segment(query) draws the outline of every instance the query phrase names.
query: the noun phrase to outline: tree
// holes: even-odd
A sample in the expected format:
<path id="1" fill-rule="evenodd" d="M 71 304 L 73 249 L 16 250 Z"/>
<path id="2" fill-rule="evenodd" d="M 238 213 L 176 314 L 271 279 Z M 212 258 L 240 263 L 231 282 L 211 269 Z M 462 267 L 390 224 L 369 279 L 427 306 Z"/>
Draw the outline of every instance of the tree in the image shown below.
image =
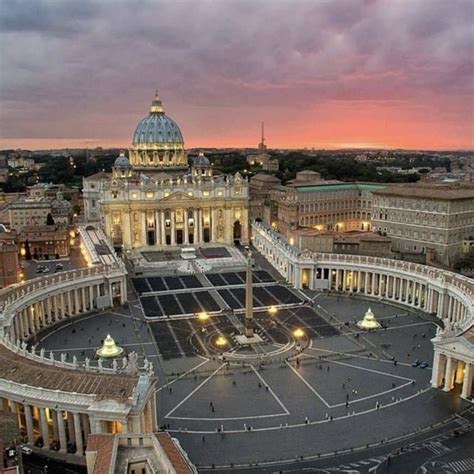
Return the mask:
<path id="1" fill-rule="evenodd" d="M 52 213 L 48 213 L 46 221 L 46 225 L 54 225 L 55 223 L 54 219 L 51 214 Z"/>

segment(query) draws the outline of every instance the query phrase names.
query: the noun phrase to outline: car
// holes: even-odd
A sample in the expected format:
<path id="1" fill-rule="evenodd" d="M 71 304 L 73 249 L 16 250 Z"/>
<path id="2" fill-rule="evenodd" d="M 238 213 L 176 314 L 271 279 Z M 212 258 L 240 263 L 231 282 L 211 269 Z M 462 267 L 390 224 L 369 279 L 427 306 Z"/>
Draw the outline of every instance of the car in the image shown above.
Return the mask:
<path id="1" fill-rule="evenodd" d="M 24 454 L 28 455 L 32 454 L 33 451 L 32 448 L 31 448 L 27 446 L 21 446 L 21 452 Z"/>
<path id="2" fill-rule="evenodd" d="M 57 263 L 56 265 L 56 269 L 63 269 L 63 264 L 61 263 Z"/>
<path id="3" fill-rule="evenodd" d="M 419 366 L 419 368 L 425 369 L 426 368 L 429 366 L 427 362 L 423 361 L 425 362 L 422 362 Z"/>
<path id="4" fill-rule="evenodd" d="M 43 272 L 44 273 L 48 273 L 50 271 L 50 267 L 44 267 Z"/>
<path id="5" fill-rule="evenodd" d="M 418 367 L 420 365 L 420 361 L 418 359 L 416 360 L 411 364 L 413 368 L 414 367 Z"/>

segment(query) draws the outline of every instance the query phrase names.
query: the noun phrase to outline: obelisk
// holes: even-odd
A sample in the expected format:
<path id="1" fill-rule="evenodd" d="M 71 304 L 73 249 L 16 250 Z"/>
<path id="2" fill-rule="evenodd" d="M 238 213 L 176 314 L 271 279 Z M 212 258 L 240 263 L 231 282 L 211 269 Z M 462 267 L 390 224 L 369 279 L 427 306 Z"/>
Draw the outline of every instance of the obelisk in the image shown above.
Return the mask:
<path id="1" fill-rule="evenodd" d="M 252 338 L 254 334 L 253 325 L 253 307 L 252 268 L 253 261 L 251 252 L 249 247 L 246 247 L 247 253 L 246 281 L 246 289 L 245 322 L 245 336 L 248 338 Z"/>

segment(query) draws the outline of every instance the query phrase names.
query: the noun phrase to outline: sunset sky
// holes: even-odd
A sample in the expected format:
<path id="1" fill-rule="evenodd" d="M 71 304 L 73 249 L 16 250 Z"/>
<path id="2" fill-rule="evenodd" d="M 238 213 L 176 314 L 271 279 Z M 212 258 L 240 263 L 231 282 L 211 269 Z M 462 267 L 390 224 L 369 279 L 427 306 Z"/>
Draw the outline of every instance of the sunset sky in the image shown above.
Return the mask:
<path id="1" fill-rule="evenodd" d="M 3 0 L 0 11 L 0 148 L 30 148 L 115 146 L 128 148 L 137 122 L 147 114 L 154 90 L 158 89 L 167 114 L 179 124 L 187 147 L 257 146 L 261 121 L 265 121 L 269 147 L 296 148 L 306 147 L 329 148 L 360 146 L 441 149 L 474 148 L 473 106 L 474 48 L 474 0 L 296 0 L 146 1 L 142 0 L 20 1 Z"/>

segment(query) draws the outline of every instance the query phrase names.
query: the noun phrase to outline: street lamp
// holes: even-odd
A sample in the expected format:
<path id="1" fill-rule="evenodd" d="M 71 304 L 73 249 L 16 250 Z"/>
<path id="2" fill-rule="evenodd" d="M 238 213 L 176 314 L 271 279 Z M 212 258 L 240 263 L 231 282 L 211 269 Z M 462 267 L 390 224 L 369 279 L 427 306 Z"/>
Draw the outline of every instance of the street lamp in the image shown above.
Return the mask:
<path id="1" fill-rule="evenodd" d="M 216 339 L 215 343 L 216 345 L 221 347 L 227 345 L 227 341 L 225 337 L 224 336 L 220 336 Z"/>
<path id="2" fill-rule="evenodd" d="M 202 312 L 198 314 L 198 319 L 202 321 L 206 321 L 207 320 L 210 318 L 209 314 L 205 312 Z"/>
<path id="3" fill-rule="evenodd" d="M 300 328 L 298 328 L 293 331 L 293 334 L 296 338 L 300 338 L 304 336 L 305 334 L 305 332 Z"/>
<path id="4" fill-rule="evenodd" d="M 278 308 L 275 306 L 270 306 L 268 310 L 268 313 L 272 316 L 273 316 L 278 312 Z"/>

